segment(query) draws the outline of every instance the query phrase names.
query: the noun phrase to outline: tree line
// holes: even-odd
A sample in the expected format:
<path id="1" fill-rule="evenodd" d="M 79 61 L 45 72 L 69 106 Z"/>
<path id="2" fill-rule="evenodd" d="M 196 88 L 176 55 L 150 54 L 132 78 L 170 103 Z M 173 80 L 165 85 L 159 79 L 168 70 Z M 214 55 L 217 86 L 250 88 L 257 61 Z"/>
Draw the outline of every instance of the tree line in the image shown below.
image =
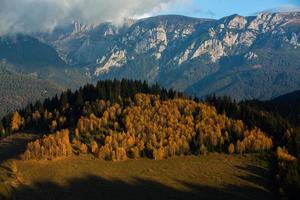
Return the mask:
<path id="1" fill-rule="evenodd" d="M 136 159 L 140 157 L 145 157 L 159 160 L 171 157 L 185 155 L 193 155 L 205 154 L 208 152 L 223 152 L 231 154 L 235 153 L 240 154 L 246 153 L 267 151 L 272 149 L 272 139 L 258 128 L 252 129 L 248 129 L 241 120 L 233 120 L 224 115 L 217 114 L 214 107 L 183 98 L 178 98 L 162 100 L 159 95 L 152 95 L 141 93 L 137 93 L 133 99 L 129 98 L 124 100 L 120 98 L 118 103 L 112 103 L 108 100 L 97 100 L 94 102 L 86 102 L 83 108 L 86 114 L 79 119 L 73 133 L 71 135 L 71 143 L 74 149 L 81 153 L 90 153 L 99 158 L 105 160 L 120 161 L 131 158 Z M 66 149 L 60 140 L 56 141 L 52 138 L 60 138 L 61 133 L 57 132 L 55 137 L 47 137 L 29 144 L 27 150 L 27 155 L 39 155 L 34 159 L 48 159 L 48 153 L 44 154 L 45 149 L 53 148 L 52 152 L 56 152 L 56 149 Z M 62 152 L 62 156 L 67 155 Z M 46 155 L 42 158 L 40 155 Z"/>
<path id="2" fill-rule="evenodd" d="M 0 138 L 7 136 L 17 131 L 26 130 L 34 130 L 38 132 L 45 131 L 53 131 L 65 128 L 74 127 L 81 116 L 87 115 L 93 110 L 85 110 L 83 109 L 85 102 L 92 102 L 98 99 L 108 100 L 112 103 L 119 102 L 120 99 L 133 98 L 136 93 L 159 94 L 162 99 L 180 97 L 184 96 L 183 94 L 170 89 L 169 90 L 162 88 L 157 84 L 149 86 L 145 81 L 123 80 L 113 80 L 99 81 L 96 85 L 88 84 L 73 92 L 70 90 L 65 91 L 59 96 L 57 95 L 52 98 L 46 98 L 43 102 L 37 101 L 26 106 L 26 107 L 15 112 L 7 115 L 0 120 Z"/>

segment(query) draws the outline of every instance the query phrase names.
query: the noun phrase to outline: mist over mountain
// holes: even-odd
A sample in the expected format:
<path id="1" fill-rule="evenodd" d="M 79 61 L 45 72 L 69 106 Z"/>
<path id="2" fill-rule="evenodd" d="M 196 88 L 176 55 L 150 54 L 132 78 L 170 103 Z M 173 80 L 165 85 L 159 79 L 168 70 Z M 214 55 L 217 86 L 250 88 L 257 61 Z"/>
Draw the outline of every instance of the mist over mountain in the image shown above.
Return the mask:
<path id="1" fill-rule="evenodd" d="M 124 19 L 129 17 L 140 16 L 153 11 L 154 10 L 161 10 L 166 7 L 179 1 L 176 0 L 114 0 L 110 1 L 102 0 L 48 0 L 44 1 L 38 0 L 1 0 L 0 15 L 0 35 L 15 34 L 27 34 L 39 32 L 50 32 L 58 26 L 67 24 L 72 21 L 80 21 L 86 23 L 98 24 L 106 21 L 110 21 L 117 25 L 122 24 Z M 184 0 L 183 3 L 191 1 L 189 0 Z"/>

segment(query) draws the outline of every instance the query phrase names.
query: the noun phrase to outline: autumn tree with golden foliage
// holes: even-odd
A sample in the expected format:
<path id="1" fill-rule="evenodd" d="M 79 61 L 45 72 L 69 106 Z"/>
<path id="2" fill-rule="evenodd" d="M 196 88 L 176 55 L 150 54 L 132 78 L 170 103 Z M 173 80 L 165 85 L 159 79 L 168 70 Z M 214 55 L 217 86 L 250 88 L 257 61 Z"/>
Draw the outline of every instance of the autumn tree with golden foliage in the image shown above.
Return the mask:
<path id="1" fill-rule="evenodd" d="M 294 157 L 295 156 L 290 155 L 288 151 L 283 147 L 284 148 L 278 147 L 276 151 L 276 155 L 278 160 L 281 162 L 290 162 L 298 160 Z"/>
<path id="2" fill-rule="evenodd" d="M 65 129 L 65 130 L 58 131 L 54 134 L 48 136 L 44 136 L 42 139 L 38 139 L 34 142 L 28 143 L 27 148 L 25 152 L 21 157 L 25 160 L 51 160 L 56 158 L 65 157 L 71 155 L 72 151 L 72 150 L 69 138 L 69 130 Z"/>
<path id="3" fill-rule="evenodd" d="M 12 117 L 11 120 L 11 129 L 13 132 L 18 131 L 23 124 L 24 124 L 24 120 L 20 115 L 18 112 L 15 112 Z"/>
<path id="4" fill-rule="evenodd" d="M 78 122 L 75 131 L 76 140 L 83 142 L 89 141 L 90 152 L 100 158 L 107 160 L 119 161 L 144 156 L 158 160 L 179 155 L 197 154 L 198 153 L 205 154 L 209 151 L 228 152 L 231 154 L 235 152 L 242 153 L 261 151 L 271 149 L 272 145 L 272 140 L 264 133 L 259 129 L 248 130 L 242 121 L 230 119 L 224 115 L 217 114 L 216 109 L 203 103 L 197 103 L 193 101 L 184 99 L 175 99 L 162 101 L 159 96 L 142 94 L 137 94 L 130 105 L 122 109 L 119 104 L 111 105 L 109 101 L 96 101 L 101 111 L 102 115 L 97 117 L 92 113 L 87 117 L 81 117 Z M 95 141 L 98 141 L 96 149 Z"/>
<path id="5" fill-rule="evenodd" d="M 233 154 L 235 150 L 234 145 L 231 143 L 228 148 L 228 152 L 229 154 Z"/>

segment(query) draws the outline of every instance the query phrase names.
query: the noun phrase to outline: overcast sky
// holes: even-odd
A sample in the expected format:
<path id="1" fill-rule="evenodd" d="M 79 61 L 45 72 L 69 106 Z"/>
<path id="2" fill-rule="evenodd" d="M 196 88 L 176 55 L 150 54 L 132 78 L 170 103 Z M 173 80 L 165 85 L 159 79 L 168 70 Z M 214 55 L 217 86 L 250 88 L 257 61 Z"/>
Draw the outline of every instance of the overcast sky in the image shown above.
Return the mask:
<path id="1" fill-rule="evenodd" d="M 213 18 L 220 18 L 231 14 L 252 15 L 261 11 L 283 11 L 300 10 L 300 0 L 0 0 L 0 35 L 11 33 L 28 33 L 40 31 L 51 31 L 55 26 L 71 22 L 75 20 L 85 23 L 97 23 L 105 21 L 112 21 L 117 24 L 121 24 L 124 18 L 139 18 L 164 14 L 178 14 L 196 17 Z"/>

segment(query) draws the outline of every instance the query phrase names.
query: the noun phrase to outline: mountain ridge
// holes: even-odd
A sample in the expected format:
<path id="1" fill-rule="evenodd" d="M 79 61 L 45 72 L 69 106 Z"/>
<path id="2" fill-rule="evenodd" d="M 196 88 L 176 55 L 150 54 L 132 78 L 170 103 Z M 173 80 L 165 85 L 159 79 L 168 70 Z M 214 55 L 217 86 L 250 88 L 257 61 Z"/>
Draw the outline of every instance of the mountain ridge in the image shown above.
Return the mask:
<path id="1" fill-rule="evenodd" d="M 237 99 L 269 99 L 282 94 L 287 88 L 289 92 L 300 88 L 300 83 L 296 80 L 295 84 L 290 82 L 280 83 L 280 77 L 291 76 L 293 81 L 299 76 L 298 61 L 294 62 L 292 66 L 286 67 L 288 60 L 281 57 L 282 61 L 275 57 L 283 53 L 294 60 L 299 52 L 300 42 L 299 36 L 300 12 L 291 13 L 262 13 L 255 16 L 246 17 L 235 14 L 219 19 L 205 19 L 176 15 L 163 15 L 141 19 L 120 27 L 116 27 L 111 23 L 104 23 L 94 27 L 90 30 L 68 35 L 60 39 L 50 41 L 44 40 L 58 50 L 66 62 L 72 66 L 79 66 L 87 68 L 93 80 L 110 79 L 115 78 L 120 79 L 125 78 L 146 80 L 151 83 L 158 83 L 167 88 L 172 88 L 202 97 L 212 93 L 231 95 Z M 259 76 L 266 76 L 263 74 L 272 74 L 264 90 L 256 86 L 251 86 L 251 82 L 260 86 L 262 82 L 254 77 Z M 217 78 L 218 74 L 224 76 L 227 72 L 226 79 Z M 234 92 L 241 86 L 240 93 Z M 274 64 L 269 58 L 274 58 Z M 210 79 L 214 82 L 206 82 Z"/>
<path id="2" fill-rule="evenodd" d="M 58 64 L 50 66 L 51 62 L 47 60 L 48 51 L 38 51 L 37 48 L 32 48 L 35 54 L 40 54 L 41 58 L 46 57 L 45 63 L 39 62 L 35 63 L 33 67 L 21 66 L 17 62 L 16 67 L 23 73 L 37 73 L 40 79 L 59 83 L 66 87 L 75 88 L 87 82 L 93 82 L 106 79 L 120 79 L 124 78 L 145 80 L 150 83 L 158 83 L 164 87 L 176 89 L 194 96 L 203 97 L 210 94 L 229 95 L 238 100 L 251 99 L 257 99 L 266 100 L 300 88 L 300 62 L 298 58 L 300 53 L 300 12 L 293 12 L 289 13 L 262 13 L 255 16 L 246 17 L 235 14 L 219 19 L 206 19 L 175 15 L 164 15 L 136 20 L 127 19 L 121 27 L 108 22 L 97 25 L 74 22 L 70 25 L 58 27 L 51 33 L 36 33 L 26 37 L 40 40 L 35 46 L 44 45 L 51 49 L 54 60 L 59 60 Z M 7 59 L 8 56 L 1 56 L 5 60 L 18 60 L 19 52 L 14 50 L 15 59 Z M 42 64 L 47 65 L 46 70 L 41 69 Z"/>

